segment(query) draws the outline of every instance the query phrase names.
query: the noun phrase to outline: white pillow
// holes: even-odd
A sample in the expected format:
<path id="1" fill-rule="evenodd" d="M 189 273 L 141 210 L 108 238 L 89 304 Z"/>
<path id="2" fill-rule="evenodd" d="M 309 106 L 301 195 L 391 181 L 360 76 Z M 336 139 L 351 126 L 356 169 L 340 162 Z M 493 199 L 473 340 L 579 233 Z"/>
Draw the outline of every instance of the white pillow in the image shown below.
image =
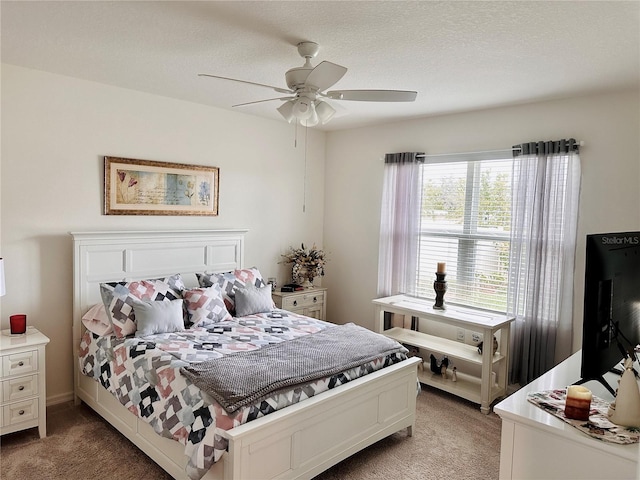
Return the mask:
<path id="1" fill-rule="evenodd" d="M 135 315 L 137 327 L 135 334 L 136 338 L 154 334 L 163 333 L 170 333 L 184 330 L 183 307 L 183 299 L 177 299 L 169 301 L 159 301 L 141 302 L 137 301 L 133 303 L 133 308 Z"/>
<path id="2" fill-rule="evenodd" d="M 98 335 L 103 336 L 108 335 L 113 333 L 113 329 L 109 318 L 105 309 L 104 304 L 94 304 L 85 314 L 82 318 L 82 322 L 88 330 Z"/>
<path id="3" fill-rule="evenodd" d="M 270 312 L 273 308 L 273 303 L 271 295 L 271 284 L 268 284 L 262 287 L 258 288 L 251 285 L 246 288 L 237 289 L 235 295 L 236 316 L 238 317 L 265 312 Z"/>

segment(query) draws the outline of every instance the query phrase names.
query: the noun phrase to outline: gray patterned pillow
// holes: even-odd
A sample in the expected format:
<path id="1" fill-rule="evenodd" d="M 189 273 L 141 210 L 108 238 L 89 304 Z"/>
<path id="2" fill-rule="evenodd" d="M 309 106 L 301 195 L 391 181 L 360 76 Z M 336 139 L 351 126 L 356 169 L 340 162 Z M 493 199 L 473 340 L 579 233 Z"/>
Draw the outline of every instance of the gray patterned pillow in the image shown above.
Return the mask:
<path id="1" fill-rule="evenodd" d="M 260 272 L 256 267 L 242 269 L 237 269 L 232 271 L 221 273 L 213 273 L 205 272 L 196 274 L 200 287 L 209 287 L 213 285 L 218 285 L 221 290 L 223 299 L 227 309 L 231 315 L 235 315 L 235 294 L 237 289 L 246 287 L 252 285 L 259 288 L 266 285 Z"/>
<path id="2" fill-rule="evenodd" d="M 241 289 L 237 289 L 235 294 L 236 312 L 236 316 L 240 317 L 257 313 L 270 312 L 273 308 L 273 303 L 271 295 L 271 284 L 267 284 L 266 286 L 258 288 L 251 286 Z"/>
<path id="3" fill-rule="evenodd" d="M 100 289 L 101 297 L 115 333 L 119 339 L 132 334 L 136 331 L 136 319 L 132 304 L 136 301 L 169 301 L 182 298 L 182 292 L 184 285 L 180 275 L 178 274 L 162 279 L 100 283 Z"/>
<path id="4" fill-rule="evenodd" d="M 198 288 L 187 290 L 183 292 L 188 319 L 187 326 L 191 327 L 202 326 L 230 319 L 232 318 L 225 305 L 220 288 L 217 284 L 207 288 Z"/>

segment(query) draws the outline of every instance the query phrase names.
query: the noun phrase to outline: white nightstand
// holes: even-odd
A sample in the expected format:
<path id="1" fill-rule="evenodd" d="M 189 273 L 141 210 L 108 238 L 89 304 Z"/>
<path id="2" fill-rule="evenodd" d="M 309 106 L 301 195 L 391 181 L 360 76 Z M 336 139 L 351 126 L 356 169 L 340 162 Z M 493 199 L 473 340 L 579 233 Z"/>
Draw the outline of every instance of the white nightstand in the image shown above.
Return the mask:
<path id="1" fill-rule="evenodd" d="M 289 292 L 273 291 L 272 297 L 277 307 L 281 309 L 286 310 L 322 320 L 326 320 L 326 307 L 327 289 L 320 287 L 314 287 L 312 288 L 294 292 Z"/>
<path id="2" fill-rule="evenodd" d="M 26 333 L 22 335 L 11 335 L 9 329 L 0 331 L 0 435 L 10 433 L 29 428 L 38 427 L 40 438 L 46 437 L 46 415 L 45 346 L 49 343 L 50 339 L 33 327 L 28 327 Z"/>

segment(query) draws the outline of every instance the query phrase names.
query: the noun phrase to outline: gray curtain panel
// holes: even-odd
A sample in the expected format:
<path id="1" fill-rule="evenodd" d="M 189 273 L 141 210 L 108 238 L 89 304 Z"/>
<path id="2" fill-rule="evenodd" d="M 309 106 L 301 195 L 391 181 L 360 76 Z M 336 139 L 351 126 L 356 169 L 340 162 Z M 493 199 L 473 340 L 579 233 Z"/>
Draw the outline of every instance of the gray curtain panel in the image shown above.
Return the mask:
<path id="1" fill-rule="evenodd" d="M 516 317 L 511 332 L 511 357 L 510 382 L 525 385 L 568 357 L 571 352 L 574 263 L 580 179 L 579 147 L 574 139 L 527 143 L 514 147 L 514 158 L 510 264 L 509 271 L 508 312 Z"/>

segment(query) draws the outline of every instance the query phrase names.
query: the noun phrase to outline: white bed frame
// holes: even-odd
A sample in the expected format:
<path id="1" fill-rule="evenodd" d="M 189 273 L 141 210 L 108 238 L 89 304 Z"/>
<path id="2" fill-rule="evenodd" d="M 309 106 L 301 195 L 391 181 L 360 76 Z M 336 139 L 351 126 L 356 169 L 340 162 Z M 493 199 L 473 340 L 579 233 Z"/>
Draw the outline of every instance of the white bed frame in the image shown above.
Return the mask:
<path id="1" fill-rule="evenodd" d="M 407 428 L 410 436 L 415 422 L 417 367 L 419 360 L 412 358 L 228 431 L 229 449 L 203 478 L 209 480 L 263 479 L 268 478 L 311 478 L 358 451 L 399 430 Z M 245 230 L 183 230 L 179 231 L 135 231 L 72 233 L 74 246 L 74 287 L 73 306 L 74 382 L 76 403 L 83 401 L 104 418 L 176 479 L 186 479 L 184 447 L 180 443 L 158 436 L 148 424 L 131 413 L 95 380 L 79 372 L 78 352 L 83 328 L 81 317 L 93 304 L 101 302 L 98 283 L 128 279 L 155 278 L 181 272 L 187 286 L 196 286 L 194 272 L 213 271 L 226 271 L 243 267 Z"/>

